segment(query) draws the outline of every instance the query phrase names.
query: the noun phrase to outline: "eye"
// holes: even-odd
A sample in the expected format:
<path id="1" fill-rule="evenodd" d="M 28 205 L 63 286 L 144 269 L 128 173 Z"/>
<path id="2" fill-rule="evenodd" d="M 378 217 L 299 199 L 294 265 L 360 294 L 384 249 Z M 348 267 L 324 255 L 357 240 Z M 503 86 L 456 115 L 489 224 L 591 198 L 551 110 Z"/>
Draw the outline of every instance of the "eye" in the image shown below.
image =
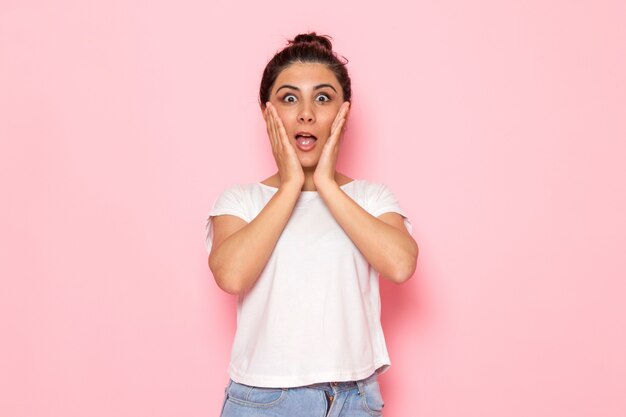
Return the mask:
<path id="1" fill-rule="evenodd" d="M 321 93 L 321 94 L 317 96 L 318 99 L 323 98 L 323 100 L 319 100 L 317 101 L 325 102 L 330 101 L 330 97 L 325 93 Z"/>
<path id="2" fill-rule="evenodd" d="M 297 99 L 295 95 L 291 94 L 285 94 L 287 95 L 283 96 L 283 101 L 285 102 L 292 103 L 297 101 Z"/>

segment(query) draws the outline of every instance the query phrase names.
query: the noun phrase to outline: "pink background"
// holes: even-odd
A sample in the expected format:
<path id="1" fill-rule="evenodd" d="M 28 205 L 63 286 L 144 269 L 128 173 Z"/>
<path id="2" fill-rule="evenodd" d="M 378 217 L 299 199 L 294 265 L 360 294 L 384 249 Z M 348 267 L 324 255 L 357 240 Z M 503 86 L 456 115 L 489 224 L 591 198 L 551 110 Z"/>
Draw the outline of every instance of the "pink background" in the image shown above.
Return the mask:
<path id="1" fill-rule="evenodd" d="M 385 2 L 381 9 L 359 1 L 274 2 L 158 1 L 3 1 L 0 5 L 0 234 L 0 415 L 8 417 L 110 417 L 218 416 L 222 403 L 235 321 L 235 298 L 219 290 L 209 272 L 204 244 L 204 221 L 217 193 L 231 184 L 264 179 L 275 169 L 256 99 L 263 66 L 288 38 L 308 29 L 333 36 L 335 48 L 349 59 L 355 97 L 339 166 L 347 175 L 387 183 L 410 215 L 421 251 L 417 274 L 402 287 L 382 281 L 383 321 L 393 366 L 381 379 L 386 416 L 465 417 L 623 417 L 626 413 L 626 256 L 626 193 L 624 161 L 626 156 L 626 4 L 622 1 L 489 1 Z"/>

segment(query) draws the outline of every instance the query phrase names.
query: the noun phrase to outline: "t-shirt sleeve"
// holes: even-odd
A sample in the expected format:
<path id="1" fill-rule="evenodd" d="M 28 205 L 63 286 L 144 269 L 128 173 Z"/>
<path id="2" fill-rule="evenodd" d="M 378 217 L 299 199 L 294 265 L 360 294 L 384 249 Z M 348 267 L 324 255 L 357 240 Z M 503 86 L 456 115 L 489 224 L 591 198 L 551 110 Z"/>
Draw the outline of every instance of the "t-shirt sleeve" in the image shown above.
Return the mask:
<path id="1" fill-rule="evenodd" d="M 404 220 L 404 224 L 409 233 L 412 234 L 413 228 L 406 212 L 401 208 L 397 199 L 395 196 L 387 186 L 383 184 L 375 184 L 371 193 L 369 205 L 371 214 L 376 217 L 388 212 L 394 212 L 403 216 Z"/>
<path id="2" fill-rule="evenodd" d="M 213 239 L 213 219 L 215 216 L 228 214 L 242 218 L 245 222 L 250 222 L 245 209 L 245 200 L 241 186 L 233 186 L 223 191 L 217 198 L 206 220 L 205 229 L 205 244 L 208 252 L 210 255 Z"/>

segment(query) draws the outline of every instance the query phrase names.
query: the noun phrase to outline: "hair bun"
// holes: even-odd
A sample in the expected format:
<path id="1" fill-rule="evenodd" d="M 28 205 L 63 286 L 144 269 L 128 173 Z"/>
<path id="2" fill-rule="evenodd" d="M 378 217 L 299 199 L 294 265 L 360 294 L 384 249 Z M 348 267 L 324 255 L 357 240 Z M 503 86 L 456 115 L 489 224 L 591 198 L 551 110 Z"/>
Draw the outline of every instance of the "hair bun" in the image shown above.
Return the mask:
<path id="1" fill-rule="evenodd" d="M 311 32 L 307 34 L 298 34 L 293 40 L 289 41 L 290 46 L 292 43 L 293 45 L 303 43 L 315 43 L 328 50 L 332 52 L 332 44 L 329 36 L 323 35 L 318 35 L 314 32 Z"/>

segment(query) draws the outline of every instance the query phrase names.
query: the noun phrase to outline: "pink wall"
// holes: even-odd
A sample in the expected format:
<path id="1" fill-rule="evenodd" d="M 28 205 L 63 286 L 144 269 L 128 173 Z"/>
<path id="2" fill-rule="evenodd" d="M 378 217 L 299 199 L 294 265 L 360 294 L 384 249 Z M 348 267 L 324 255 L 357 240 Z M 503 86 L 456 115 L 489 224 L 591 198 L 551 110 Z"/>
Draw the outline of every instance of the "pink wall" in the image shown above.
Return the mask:
<path id="1" fill-rule="evenodd" d="M 339 166 L 348 175 L 388 183 L 410 215 L 421 251 L 417 275 L 401 287 L 382 282 L 383 320 L 393 365 L 381 380 L 387 416 L 463 417 L 623 417 L 626 413 L 626 307 L 622 299 L 626 290 L 626 184 L 623 165 L 626 154 L 626 3 L 618 1 L 500 1 L 386 2 L 382 10 L 357 1 L 278 2 L 144 1 L 3 1 L 0 6 L 0 182 L 3 202 L 0 206 L 0 415 L 10 417 L 123 417 L 216 416 L 220 410 L 235 322 L 235 299 L 217 288 L 208 270 L 204 241 L 204 218 L 219 191 L 236 182 L 261 180 L 275 171 L 256 97 L 263 65 L 288 37 L 309 29 L 334 36 L 336 49 L 348 57 L 355 93 L 350 122 Z"/>

